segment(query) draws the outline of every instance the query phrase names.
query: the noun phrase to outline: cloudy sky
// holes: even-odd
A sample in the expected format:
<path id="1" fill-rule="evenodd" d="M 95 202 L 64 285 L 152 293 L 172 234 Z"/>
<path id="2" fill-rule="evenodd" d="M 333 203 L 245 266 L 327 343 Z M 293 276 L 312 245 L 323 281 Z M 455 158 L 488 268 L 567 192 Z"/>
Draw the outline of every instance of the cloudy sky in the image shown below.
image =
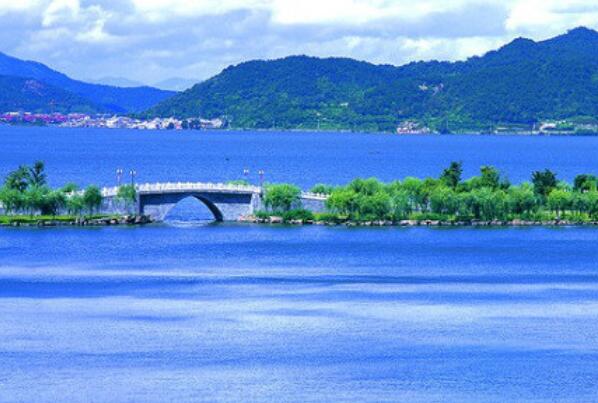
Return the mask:
<path id="1" fill-rule="evenodd" d="M 0 0 L 0 51 L 17 57 L 40 61 L 79 79 L 98 79 L 104 77 L 121 77 L 146 83 L 154 83 L 170 77 L 178 77 L 200 80 L 212 76 L 228 65 L 256 58 L 269 59 L 295 54 L 307 54 L 317 56 L 346 56 L 378 63 L 402 64 L 410 61 L 435 59 L 456 60 L 479 54 L 503 44 L 518 36 L 545 39 L 580 25 L 598 29 L 598 2 L 593 0 L 282 0 Z"/>

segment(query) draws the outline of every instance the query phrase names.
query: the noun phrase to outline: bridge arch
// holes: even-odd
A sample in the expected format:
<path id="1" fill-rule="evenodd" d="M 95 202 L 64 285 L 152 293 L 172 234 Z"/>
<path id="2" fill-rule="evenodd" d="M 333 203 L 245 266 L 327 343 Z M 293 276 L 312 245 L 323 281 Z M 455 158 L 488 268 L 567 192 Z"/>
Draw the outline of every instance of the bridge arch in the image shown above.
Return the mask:
<path id="1" fill-rule="evenodd" d="M 169 212 L 179 203 L 184 199 L 192 197 L 202 203 L 209 209 L 213 216 L 215 221 L 236 221 L 239 217 L 250 214 L 254 211 L 255 193 L 247 192 L 197 191 L 169 191 L 171 192 L 153 193 L 138 193 L 139 205 L 138 211 L 142 214 L 149 216 L 152 220 L 160 222 L 164 220 Z"/>
<path id="2" fill-rule="evenodd" d="M 157 221 L 164 221 L 171 212 L 174 209 L 185 200 L 193 199 L 204 205 L 209 210 L 213 217 L 214 221 L 220 222 L 224 221 L 224 216 L 222 212 L 215 203 L 206 196 L 196 193 L 179 193 L 181 194 L 172 195 L 161 203 L 161 207 L 158 212 L 151 210 L 147 212 Z"/>
<path id="3" fill-rule="evenodd" d="M 168 208 L 164 211 L 162 219 L 166 219 L 172 212 L 175 209 L 182 204 L 191 199 L 199 203 L 207 208 L 212 216 L 213 220 L 219 222 L 224 221 L 224 217 L 221 211 L 212 201 L 205 197 L 201 195 L 197 194 L 188 194 L 186 195 L 181 195 L 180 199 L 174 203 L 168 206 Z"/>

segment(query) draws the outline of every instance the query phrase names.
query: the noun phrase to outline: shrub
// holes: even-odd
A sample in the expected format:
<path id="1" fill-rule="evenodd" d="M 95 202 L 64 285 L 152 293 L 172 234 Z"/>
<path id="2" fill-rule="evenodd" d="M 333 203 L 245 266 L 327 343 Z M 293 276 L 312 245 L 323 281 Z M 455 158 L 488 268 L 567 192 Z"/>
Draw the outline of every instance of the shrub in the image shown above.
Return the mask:
<path id="1" fill-rule="evenodd" d="M 301 190 L 296 186 L 288 184 L 276 184 L 266 186 L 263 200 L 265 207 L 273 211 L 282 212 L 288 211 L 294 208 L 300 208 L 300 202 Z"/>
<path id="2" fill-rule="evenodd" d="M 101 206 L 102 200 L 102 196 L 100 191 L 97 187 L 92 185 L 87 188 L 84 192 L 83 197 L 83 204 L 90 214 L 92 214 Z"/>
<path id="3" fill-rule="evenodd" d="M 295 220 L 308 221 L 314 220 L 314 215 L 311 211 L 303 209 L 295 209 L 283 213 L 282 217 L 285 222 L 291 221 Z"/>
<path id="4" fill-rule="evenodd" d="M 318 194 L 323 194 L 327 195 L 331 194 L 334 190 L 334 186 L 327 185 L 323 184 L 317 184 L 310 189 L 310 192 Z"/>

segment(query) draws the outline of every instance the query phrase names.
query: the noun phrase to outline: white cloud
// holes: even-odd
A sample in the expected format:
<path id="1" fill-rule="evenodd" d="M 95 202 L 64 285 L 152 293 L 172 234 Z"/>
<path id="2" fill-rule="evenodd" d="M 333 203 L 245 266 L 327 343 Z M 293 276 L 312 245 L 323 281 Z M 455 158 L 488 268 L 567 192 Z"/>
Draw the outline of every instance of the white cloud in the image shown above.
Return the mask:
<path id="1" fill-rule="evenodd" d="M 530 34 L 542 37 L 547 37 L 581 25 L 586 25 L 594 28 L 598 26 L 598 4 L 594 1 L 571 0 L 567 1 L 557 0 L 520 0 L 513 2 L 510 14 L 505 24 L 506 28 L 510 31 L 525 34 Z"/>
<path id="2" fill-rule="evenodd" d="M 432 13 L 437 13 L 460 8 L 469 2 L 465 0 L 442 1 L 438 0 L 351 0 L 271 0 L 270 7 L 273 12 L 273 18 L 275 22 L 286 24 L 329 23 L 335 22 L 363 24 L 373 20 L 393 18 L 408 19 L 417 19 Z M 481 0 L 476 3 L 497 3 Z"/>
<path id="3" fill-rule="evenodd" d="M 77 77 L 121 76 L 139 81 L 152 82 L 173 76 L 193 78 L 203 78 L 216 73 L 229 64 L 255 58 L 273 58 L 302 53 L 320 56 L 345 56 L 380 63 L 402 64 L 414 60 L 444 59 L 454 60 L 484 53 L 519 36 L 543 39 L 580 25 L 598 28 L 598 3 L 592 0 L 265 0 L 0 0 L 0 50 L 16 56 L 41 61 Z"/>
<path id="4" fill-rule="evenodd" d="M 33 0 L 21 0 L 17 1 L 13 0 L 0 0 L 0 16 L 16 12 L 23 12 L 34 8 L 38 6 L 43 1 Z"/>
<path id="5" fill-rule="evenodd" d="M 417 39 L 406 39 L 404 43 L 404 48 L 408 50 L 410 55 L 410 60 L 423 60 L 438 59 L 451 61 L 462 60 L 474 55 L 481 55 L 504 44 L 504 40 L 498 38 L 476 37 L 466 37 L 468 38 L 444 39 L 425 38 Z"/>
<path id="6" fill-rule="evenodd" d="M 208 15 L 217 15 L 240 9 L 244 9 L 267 8 L 269 2 L 265 0 L 197 0 L 193 1 L 185 0 L 131 0 L 134 6 L 139 15 L 152 21 L 161 21 L 178 16 L 187 18 Z"/>
<path id="7" fill-rule="evenodd" d="M 80 9 L 80 5 L 78 0 L 52 0 L 44 11 L 43 16 L 42 25 L 45 27 L 67 23 L 76 22 Z"/>

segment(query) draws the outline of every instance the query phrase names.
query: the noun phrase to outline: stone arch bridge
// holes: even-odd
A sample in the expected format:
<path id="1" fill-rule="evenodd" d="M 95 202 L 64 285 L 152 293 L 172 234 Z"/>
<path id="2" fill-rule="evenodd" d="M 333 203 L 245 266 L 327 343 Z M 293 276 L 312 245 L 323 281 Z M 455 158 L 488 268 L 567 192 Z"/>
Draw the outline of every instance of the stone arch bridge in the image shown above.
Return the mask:
<path id="1" fill-rule="evenodd" d="M 172 183 L 143 184 L 135 186 L 137 191 L 136 213 L 149 216 L 153 220 L 159 222 L 164 221 L 169 212 L 181 201 L 189 197 L 193 197 L 205 204 L 213 215 L 216 221 L 236 221 L 241 217 L 250 215 L 263 208 L 262 198 L 263 192 L 262 188 L 257 186 L 214 183 L 200 183 L 182 182 Z M 102 188 L 103 203 L 102 211 L 108 213 L 123 213 L 125 209 L 116 199 L 118 188 Z M 303 207 L 315 212 L 324 211 L 327 195 L 302 192 L 301 199 Z"/>

